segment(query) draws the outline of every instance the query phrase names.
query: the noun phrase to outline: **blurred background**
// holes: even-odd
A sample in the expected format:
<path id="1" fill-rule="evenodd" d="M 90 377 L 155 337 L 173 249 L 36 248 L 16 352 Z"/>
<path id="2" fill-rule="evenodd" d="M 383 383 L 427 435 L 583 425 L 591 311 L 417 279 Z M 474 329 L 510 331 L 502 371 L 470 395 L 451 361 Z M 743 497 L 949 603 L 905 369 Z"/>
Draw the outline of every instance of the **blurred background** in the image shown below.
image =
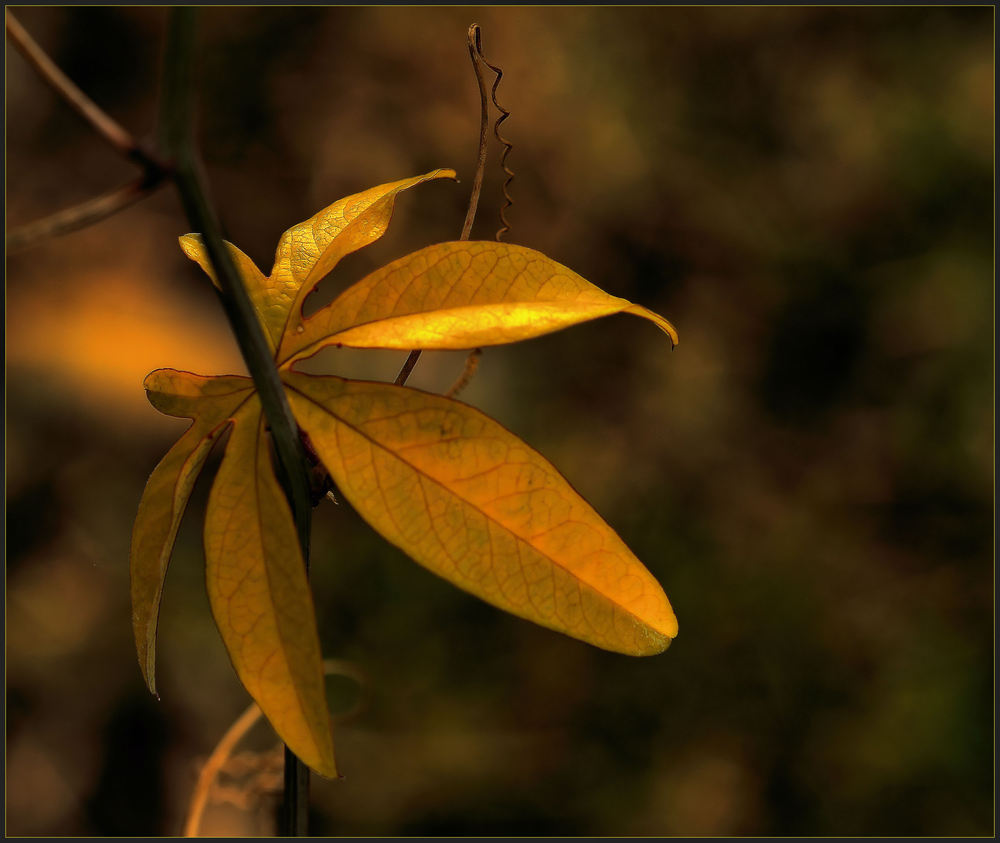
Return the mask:
<path id="1" fill-rule="evenodd" d="M 606 290 L 664 313 L 680 330 L 675 353 L 655 327 L 623 315 L 487 353 L 463 399 L 493 415 L 554 462 L 662 582 L 679 617 L 680 635 L 665 654 L 644 660 L 609 654 L 503 614 L 427 573 L 375 535 L 346 504 L 321 503 L 314 517 L 313 583 L 325 656 L 346 661 L 364 681 L 330 680 L 334 708 L 363 707 L 335 731 L 342 781 L 313 780 L 313 832 L 330 835 L 991 835 L 993 830 L 993 345 L 994 13 L 992 8 L 218 8 L 201 11 L 202 150 L 228 235 L 267 272 L 280 232 L 344 195 L 439 167 L 456 167 L 463 183 L 430 183 L 401 195 L 388 236 L 340 265 L 321 290 L 326 299 L 391 258 L 459 235 L 476 157 L 479 99 L 465 44 L 468 24 L 482 25 L 485 56 L 506 72 L 497 96 L 513 112 L 503 131 L 514 142 L 510 241 L 542 250 Z M 152 410 L 141 386 L 147 372 L 162 365 L 208 374 L 245 371 L 209 282 L 176 245 L 188 228 L 173 191 L 168 189 L 99 224 L 6 257 L 6 831 L 13 835 L 171 835 L 180 833 L 200 765 L 247 703 L 208 614 L 200 533 L 212 461 L 195 491 L 172 558 L 159 626 L 159 702 L 144 690 L 131 639 L 127 560 L 131 523 L 147 476 L 185 426 Z M 7 231 L 121 185 L 136 174 L 45 86 L 8 42 L 6 54 Z M 151 8 L 12 8 L 53 59 L 101 106 L 137 135 L 153 135 L 166 10 Z M 242 755 L 205 811 L 204 834 L 270 834 L 274 824 L 265 756 Z M 391 380 L 405 354 L 324 351 L 315 370 Z M 464 354 L 425 354 L 410 384 L 443 392 L 461 372 Z M 493 239 L 502 179 L 494 149 L 473 238 Z M 245 748 L 267 751 L 274 736 L 261 724 Z"/>

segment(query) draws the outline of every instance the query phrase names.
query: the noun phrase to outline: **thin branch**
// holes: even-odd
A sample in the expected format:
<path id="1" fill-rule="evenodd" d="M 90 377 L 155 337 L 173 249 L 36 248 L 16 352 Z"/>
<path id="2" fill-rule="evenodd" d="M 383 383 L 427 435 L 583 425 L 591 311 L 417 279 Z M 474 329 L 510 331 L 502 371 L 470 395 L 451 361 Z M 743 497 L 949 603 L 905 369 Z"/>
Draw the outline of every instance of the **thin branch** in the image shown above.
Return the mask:
<path id="1" fill-rule="evenodd" d="M 151 184 L 147 176 L 143 176 L 111 192 L 55 213 L 51 215 L 16 228 L 7 233 L 5 244 L 8 253 L 28 248 L 44 240 L 59 236 L 81 229 L 104 219 L 150 195 L 161 184 L 161 178 Z"/>
<path id="2" fill-rule="evenodd" d="M 308 836 L 309 801 L 310 787 L 310 770 L 286 745 L 284 749 L 283 801 L 280 815 L 281 836 Z"/>
<path id="3" fill-rule="evenodd" d="M 102 110 L 71 80 L 61 71 L 10 12 L 5 12 L 6 33 L 15 46 L 46 82 L 60 96 L 110 144 L 121 154 L 147 170 L 164 169 L 164 165 L 144 150 L 131 134 Z"/>
<path id="4" fill-rule="evenodd" d="M 396 385 L 404 385 L 421 355 L 421 349 L 415 349 L 410 351 L 399 372 L 393 382 Z"/>
<path id="5" fill-rule="evenodd" d="M 208 185 L 198 161 L 193 140 L 193 70 L 196 8 L 175 6 L 171 11 L 164 71 L 162 136 L 175 160 L 174 178 L 190 224 L 202 234 L 210 262 L 222 288 L 222 303 L 260 398 L 278 458 L 278 473 L 293 513 L 303 557 L 308 571 L 311 506 L 306 457 L 288 401 L 264 333 L 245 287 L 222 240 L 220 223 L 208 196 Z M 286 746 L 285 802 L 282 835 L 303 836 L 307 835 L 309 770 Z"/>
<path id="6" fill-rule="evenodd" d="M 34 247 L 44 241 L 80 230 L 103 220 L 153 194 L 163 184 L 168 174 L 165 170 L 153 175 L 144 175 L 110 192 L 17 227 L 8 232 L 5 237 L 5 249 L 8 254 Z"/>
<path id="7" fill-rule="evenodd" d="M 471 351 L 467 357 L 463 371 L 457 379 L 445 394 L 446 397 L 454 398 L 463 390 L 464 390 L 475 374 L 478 368 L 480 358 L 482 354 L 482 348 L 476 348 Z"/>
<path id="8" fill-rule="evenodd" d="M 47 239 L 81 229 L 108 217 L 154 192 L 170 174 L 171 167 L 146 151 L 131 134 L 109 116 L 77 87 L 55 64 L 8 10 L 5 14 L 6 33 L 15 46 L 48 84 L 103 138 L 120 154 L 143 169 L 143 175 L 134 181 L 108 193 L 15 229 L 5 236 L 7 252 L 27 248 Z"/>
<path id="9" fill-rule="evenodd" d="M 198 836 L 202 818 L 214 783 L 238 743 L 263 714 L 256 703 L 252 703 L 229 728 L 202 767 L 192 797 L 182 837 L 194 837 Z"/>
<path id="10" fill-rule="evenodd" d="M 513 148 L 513 144 L 500 134 L 499 128 L 502 123 L 510 117 L 511 113 L 499 103 L 496 93 L 503 77 L 503 72 L 501 68 L 488 62 L 482 54 L 479 28 L 474 25 L 476 54 L 478 61 L 490 68 L 496 76 L 491 92 L 492 102 L 500 114 L 494 125 L 494 134 L 496 138 L 503 146 L 500 161 L 500 165 L 506 176 L 502 186 L 504 201 L 499 214 L 502 226 L 496 233 L 495 238 L 498 242 L 502 240 L 504 234 L 510 230 L 510 224 L 506 217 L 506 210 L 513 205 L 513 200 L 509 192 L 510 185 L 514 178 L 514 173 L 507 164 L 507 159 Z M 479 69 L 476 76 L 480 76 L 480 85 L 483 86 Z"/>
<path id="11" fill-rule="evenodd" d="M 471 24 L 468 33 L 468 48 L 477 80 L 481 98 L 481 116 L 479 154 L 467 213 L 459 240 L 465 241 L 469 239 L 478 204 L 483 181 L 487 156 L 489 119 L 486 89 L 481 66 L 481 30 L 478 24 Z"/>
<path id="12" fill-rule="evenodd" d="M 224 291 L 223 303 L 262 402 L 281 466 L 287 475 L 296 522 L 304 551 L 308 550 L 308 516 L 311 510 L 304 449 L 267 341 L 248 294 L 221 238 L 219 220 L 208 196 L 208 186 L 197 160 L 189 130 L 183 137 L 174 136 L 176 163 L 175 179 L 189 222 L 203 236 L 210 261 Z M 192 7 L 176 7 L 171 10 L 171 29 L 166 62 L 186 66 L 189 71 L 176 73 L 172 78 L 181 85 L 191 81 L 190 65 L 193 60 L 194 11 Z M 187 95 L 164 96 L 164 101 L 173 103 L 176 125 L 191 127 L 191 89 Z"/>
<path id="13" fill-rule="evenodd" d="M 263 715 L 257 703 L 252 703 L 229 728 L 203 765 L 189 803 L 188 814 L 182 836 L 187 837 L 198 836 L 202 818 L 214 785 L 219 775 L 225 767 L 239 742 Z M 334 721 L 340 725 L 356 717 L 364 708 L 366 703 L 366 692 L 369 682 L 365 673 L 352 662 L 339 659 L 328 659 L 323 662 L 323 676 L 339 675 L 353 679 L 359 688 L 358 698 L 349 709 L 334 716 Z"/>
<path id="14" fill-rule="evenodd" d="M 476 24 L 472 24 L 468 31 L 468 49 L 476 76 L 481 97 L 481 120 L 478 158 L 468 208 L 459 240 L 468 241 L 475 217 L 482 186 L 487 156 L 489 119 L 486 86 L 480 62 L 485 63 L 481 51 L 481 28 Z M 421 355 L 421 349 L 413 349 L 409 354 L 394 381 L 394 385 L 404 385 Z"/>

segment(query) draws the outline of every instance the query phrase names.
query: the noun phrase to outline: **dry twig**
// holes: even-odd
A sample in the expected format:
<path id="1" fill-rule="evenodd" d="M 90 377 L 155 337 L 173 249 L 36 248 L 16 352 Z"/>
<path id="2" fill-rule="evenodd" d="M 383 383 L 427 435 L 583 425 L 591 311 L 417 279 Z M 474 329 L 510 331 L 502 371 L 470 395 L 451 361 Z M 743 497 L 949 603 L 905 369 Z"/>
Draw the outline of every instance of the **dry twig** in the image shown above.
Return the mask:
<path id="1" fill-rule="evenodd" d="M 5 25 L 7 37 L 50 87 L 68 104 L 117 152 L 144 170 L 141 177 L 111 192 L 11 230 L 6 237 L 7 250 L 12 251 L 26 248 L 50 238 L 84 228 L 105 218 L 149 195 L 162 184 L 170 174 L 171 168 L 148 151 L 125 129 L 107 114 L 61 71 L 8 10 L 5 14 Z"/>

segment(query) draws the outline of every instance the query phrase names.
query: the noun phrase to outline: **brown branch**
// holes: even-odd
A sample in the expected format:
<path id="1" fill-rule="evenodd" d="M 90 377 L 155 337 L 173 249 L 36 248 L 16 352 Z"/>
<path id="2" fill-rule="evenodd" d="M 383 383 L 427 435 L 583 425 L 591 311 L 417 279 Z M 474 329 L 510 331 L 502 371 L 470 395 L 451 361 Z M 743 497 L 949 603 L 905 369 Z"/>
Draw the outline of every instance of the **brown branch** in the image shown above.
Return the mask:
<path id="1" fill-rule="evenodd" d="M 421 355 L 421 349 L 415 349 L 410 351 L 404 363 L 396 377 L 393 383 L 399 386 L 404 385 L 409 376 Z"/>
<path id="2" fill-rule="evenodd" d="M 253 702 L 227 731 L 201 769 L 191 801 L 185 826 L 182 833 L 182 837 L 193 837 L 198 836 L 201 821 L 213 784 L 237 744 L 261 716 L 261 709 Z"/>
<path id="3" fill-rule="evenodd" d="M 48 85 L 64 100 L 107 142 L 121 155 L 143 169 L 143 176 L 113 191 L 15 229 L 6 236 L 7 251 L 24 249 L 45 239 L 75 231 L 97 222 L 133 204 L 156 190 L 171 173 L 171 167 L 145 150 L 130 133 L 108 115 L 67 77 L 14 17 L 6 10 L 5 23 L 7 36 Z"/>
<path id="4" fill-rule="evenodd" d="M 151 194 L 162 183 L 162 176 L 151 183 L 147 176 L 143 176 L 111 192 L 18 227 L 7 233 L 5 243 L 8 253 L 28 248 L 44 240 L 69 233 L 95 223 L 129 206 Z"/>
<path id="5" fill-rule="evenodd" d="M 455 382 L 445 394 L 446 397 L 453 398 L 457 396 L 468 384 L 476 373 L 482 353 L 482 348 L 476 348 L 471 351 L 467 357 L 463 371 Z"/>
<path id="6" fill-rule="evenodd" d="M 469 238 L 477 208 L 484 176 L 488 143 L 488 107 L 486 89 L 481 66 L 482 55 L 481 50 L 481 30 L 478 24 L 471 24 L 468 33 L 468 48 L 477 79 L 481 100 L 481 116 L 479 153 L 469 205 L 461 234 L 459 239 L 466 242 Z"/>
<path id="7" fill-rule="evenodd" d="M 478 24 L 472 24 L 468 31 L 468 46 L 481 97 L 481 120 L 478 159 L 469 203 L 459 240 L 468 241 L 478 205 L 484 175 L 488 143 L 488 106 L 485 82 L 480 63 L 485 63 L 481 51 L 481 30 Z M 409 354 L 394 381 L 394 385 L 404 385 L 421 355 L 421 349 L 414 349 Z"/>
<path id="8" fill-rule="evenodd" d="M 488 67 L 496 76 L 491 92 L 492 102 L 500 114 L 494 125 L 494 134 L 496 138 L 503 146 L 500 161 L 500 165 L 506 176 L 502 186 L 502 191 L 504 202 L 499 214 L 502 226 L 496 233 L 495 238 L 498 242 L 502 240 L 504 234 L 510 230 L 510 224 L 506 217 L 506 210 L 513 205 L 513 200 L 509 192 L 510 185 L 514 178 L 514 173 L 507 164 L 507 159 L 513 147 L 512 143 L 500 134 L 500 125 L 510 117 L 511 113 L 499 103 L 496 93 L 503 77 L 503 72 L 501 68 L 492 64 L 486 60 L 482 53 L 479 27 L 474 25 L 470 32 L 470 40 L 473 33 L 475 37 L 475 54 L 474 59 Z M 481 92 L 483 84 L 480 71 L 477 63 L 477 76 L 480 80 Z M 485 92 L 483 96 L 485 103 Z"/>
<path id="9" fill-rule="evenodd" d="M 5 14 L 6 33 L 15 46 L 49 86 L 61 97 L 111 145 L 122 155 L 147 170 L 165 169 L 163 165 L 143 149 L 130 133 L 108 115 L 81 90 L 72 80 L 67 77 L 14 17 L 8 10 Z"/>
<path id="10" fill-rule="evenodd" d="M 203 815 L 219 774 L 225 767 L 237 745 L 261 717 L 262 713 L 257 703 L 252 703 L 229 728 L 203 765 L 189 803 L 188 813 L 182 837 L 197 837 Z M 359 685 L 359 696 L 352 707 L 334 717 L 335 722 L 343 724 L 357 716 L 365 708 L 365 693 L 369 683 L 366 674 L 352 662 L 338 659 L 328 659 L 323 662 L 324 676 L 340 675 L 352 679 Z"/>

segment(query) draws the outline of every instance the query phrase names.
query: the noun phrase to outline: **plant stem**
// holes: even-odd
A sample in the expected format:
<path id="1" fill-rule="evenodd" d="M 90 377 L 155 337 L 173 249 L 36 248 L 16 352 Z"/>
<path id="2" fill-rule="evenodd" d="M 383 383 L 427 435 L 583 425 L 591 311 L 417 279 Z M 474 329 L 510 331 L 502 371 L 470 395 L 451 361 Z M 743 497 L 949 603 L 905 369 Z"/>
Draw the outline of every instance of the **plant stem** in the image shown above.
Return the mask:
<path id="1" fill-rule="evenodd" d="M 468 30 L 468 45 L 470 56 L 476 76 L 481 98 L 481 121 L 477 163 L 468 208 L 459 240 L 468 241 L 477 210 L 483 181 L 488 147 L 488 104 L 485 83 L 480 63 L 482 59 L 480 27 L 473 23 Z M 421 355 L 421 349 L 413 349 L 409 354 L 394 381 L 394 385 L 404 385 Z"/>
<path id="2" fill-rule="evenodd" d="M 488 104 L 485 83 L 480 62 L 481 56 L 481 28 L 476 24 L 471 24 L 468 33 L 468 46 L 480 93 L 481 103 L 481 118 L 478 157 L 468 209 L 459 239 L 464 242 L 469 239 L 478 206 L 486 165 L 488 146 Z"/>
<path id="3" fill-rule="evenodd" d="M 46 239 L 78 230 L 101 220 L 145 197 L 159 187 L 170 174 L 170 167 L 147 150 L 125 129 L 108 115 L 65 75 L 16 19 L 5 12 L 6 35 L 47 84 L 85 120 L 106 141 L 120 154 L 144 169 L 141 177 L 113 191 L 12 230 L 6 237 L 7 251 L 14 251 L 28 247 Z"/>
<path id="4" fill-rule="evenodd" d="M 421 349 L 415 349 L 410 351 L 399 372 L 394 380 L 394 385 L 404 385 L 409 376 L 421 355 Z"/>
<path id="5" fill-rule="evenodd" d="M 189 223 L 202 235 L 210 261 L 222 288 L 222 303 L 258 393 L 274 444 L 284 488 L 292 510 L 304 559 L 308 571 L 311 507 L 306 457 L 288 401 L 264 333 L 247 292 L 222 240 L 219 221 L 209 198 L 207 183 L 198 161 L 193 136 L 193 68 L 196 8 L 175 6 L 171 11 L 164 67 L 160 138 L 174 158 L 174 177 Z M 281 832 L 283 836 L 305 836 L 307 832 L 309 770 L 286 746 L 285 802 Z"/>
<path id="6" fill-rule="evenodd" d="M 263 715 L 257 703 L 252 703 L 229 728 L 203 765 L 190 803 L 182 837 L 198 837 L 201 822 L 213 785 L 238 743 Z"/>
<path id="7" fill-rule="evenodd" d="M 280 819 L 280 836 L 308 836 L 310 777 L 309 768 L 285 745 L 284 757 L 283 800 Z"/>
<path id="8" fill-rule="evenodd" d="M 150 176 L 142 176 L 111 192 L 10 230 L 5 239 L 7 251 L 12 252 L 27 248 L 41 241 L 87 227 L 133 204 L 149 195 L 160 183 L 161 177 L 151 181 Z"/>
<path id="9" fill-rule="evenodd" d="M 101 109 L 61 71 L 8 10 L 5 14 L 6 33 L 25 58 L 31 63 L 46 82 L 78 112 L 103 138 L 123 155 L 134 160 L 145 168 L 154 169 L 160 165 L 141 148 L 128 131 L 110 117 Z"/>

